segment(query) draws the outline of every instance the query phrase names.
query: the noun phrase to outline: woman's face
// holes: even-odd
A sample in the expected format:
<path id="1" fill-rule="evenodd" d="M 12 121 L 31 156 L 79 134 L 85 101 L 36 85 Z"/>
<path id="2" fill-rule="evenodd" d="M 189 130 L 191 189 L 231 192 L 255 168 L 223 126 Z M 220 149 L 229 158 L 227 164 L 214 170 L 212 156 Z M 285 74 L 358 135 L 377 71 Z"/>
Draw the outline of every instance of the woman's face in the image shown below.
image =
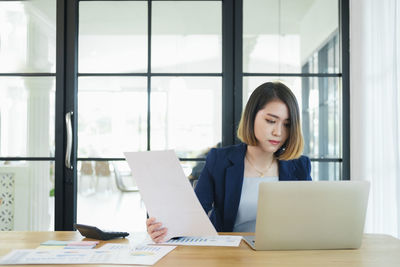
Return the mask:
<path id="1" fill-rule="evenodd" d="M 254 123 L 254 130 L 255 136 L 258 142 L 258 146 L 265 152 L 275 153 L 285 142 L 288 138 L 290 125 L 289 114 L 288 108 L 285 103 L 280 100 L 273 100 L 265 105 L 263 109 L 259 110 L 256 115 Z"/>

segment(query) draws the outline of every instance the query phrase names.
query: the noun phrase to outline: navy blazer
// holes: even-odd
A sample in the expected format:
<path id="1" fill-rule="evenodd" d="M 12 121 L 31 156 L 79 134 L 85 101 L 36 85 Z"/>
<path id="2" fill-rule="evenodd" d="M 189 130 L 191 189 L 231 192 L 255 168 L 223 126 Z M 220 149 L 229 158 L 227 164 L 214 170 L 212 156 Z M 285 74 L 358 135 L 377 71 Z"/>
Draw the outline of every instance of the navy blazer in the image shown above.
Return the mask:
<path id="1" fill-rule="evenodd" d="M 195 189 L 196 194 L 207 215 L 211 210 L 210 219 L 218 232 L 232 232 L 236 218 L 240 201 L 244 172 L 244 160 L 247 148 L 247 144 L 242 144 L 216 149 L 214 148 L 208 153 L 205 166 L 202 171 Z M 311 166 L 309 158 L 302 155 L 299 159 L 284 161 L 278 161 L 279 169 L 279 181 L 306 180 L 311 180 L 310 172 Z"/>

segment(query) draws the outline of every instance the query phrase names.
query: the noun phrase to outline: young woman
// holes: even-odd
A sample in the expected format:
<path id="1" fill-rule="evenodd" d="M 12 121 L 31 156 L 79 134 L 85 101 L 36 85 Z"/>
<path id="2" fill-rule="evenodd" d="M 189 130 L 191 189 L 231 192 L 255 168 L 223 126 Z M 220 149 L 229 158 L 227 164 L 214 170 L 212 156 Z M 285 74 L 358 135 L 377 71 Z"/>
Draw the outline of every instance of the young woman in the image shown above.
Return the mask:
<path id="1" fill-rule="evenodd" d="M 260 182 L 298 180 L 311 180 L 310 173 L 311 169 L 310 160 L 301 154 L 303 150 L 303 141 L 302 137 L 298 103 L 290 89 L 280 82 L 269 82 L 261 85 L 252 93 L 242 115 L 237 134 L 242 143 L 237 145 L 215 149 L 211 149 L 207 156 L 206 163 L 195 189 L 196 194 L 201 204 L 218 232 L 254 232 L 256 217 L 258 193 L 258 186 Z M 153 218 L 149 218 L 146 223 L 148 232 L 153 241 L 162 243 L 168 230 Z"/>

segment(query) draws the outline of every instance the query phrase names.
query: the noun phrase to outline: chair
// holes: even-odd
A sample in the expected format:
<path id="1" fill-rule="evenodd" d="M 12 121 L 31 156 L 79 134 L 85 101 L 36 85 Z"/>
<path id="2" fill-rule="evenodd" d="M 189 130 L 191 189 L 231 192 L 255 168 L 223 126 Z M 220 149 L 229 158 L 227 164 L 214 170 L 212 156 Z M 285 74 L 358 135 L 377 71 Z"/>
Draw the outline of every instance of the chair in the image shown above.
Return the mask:
<path id="1" fill-rule="evenodd" d="M 81 163 L 81 167 L 80 171 L 81 175 L 85 175 L 89 176 L 93 175 L 93 171 L 92 162 L 88 161 L 84 161 Z"/>
<path id="2" fill-rule="evenodd" d="M 116 185 L 118 189 L 122 192 L 135 192 L 139 191 L 137 186 L 127 186 L 124 181 L 124 178 L 127 178 L 133 180 L 131 173 L 131 172 L 124 171 L 126 172 L 121 171 L 117 164 L 113 162 L 113 166 L 114 172 Z"/>
<path id="3" fill-rule="evenodd" d="M 205 162 L 198 162 L 193 168 L 191 173 L 188 178 L 193 188 L 194 190 L 196 186 L 202 170 L 203 170 L 204 166 L 205 166 Z"/>
<path id="4" fill-rule="evenodd" d="M 99 189 L 101 185 L 100 179 L 104 179 L 106 180 L 105 193 L 110 192 L 113 190 L 111 182 L 111 173 L 109 163 L 108 161 L 95 161 L 95 165 L 96 185 L 96 191 L 99 192 L 103 190 L 99 190 Z"/>
<path id="5" fill-rule="evenodd" d="M 96 179 L 95 181 L 93 166 L 91 161 L 82 161 L 81 164 L 79 179 L 79 183 L 78 192 L 83 195 L 91 195 L 91 194 L 95 193 L 96 183 Z"/>
<path id="6" fill-rule="evenodd" d="M 95 170 L 96 176 L 100 176 L 107 177 L 111 175 L 111 174 L 108 161 L 96 161 L 95 164 Z"/>
<path id="7" fill-rule="evenodd" d="M 126 181 L 130 182 L 134 184 L 134 181 L 132 176 L 130 170 L 124 170 L 123 166 L 122 166 L 117 162 L 113 162 L 112 164 L 114 172 L 116 186 L 120 192 L 119 195 L 117 202 L 117 212 L 121 209 L 123 201 L 122 201 L 125 195 L 126 197 L 126 193 L 135 194 L 139 191 L 138 187 L 134 185 L 128 185 L 124 182 Z"/>

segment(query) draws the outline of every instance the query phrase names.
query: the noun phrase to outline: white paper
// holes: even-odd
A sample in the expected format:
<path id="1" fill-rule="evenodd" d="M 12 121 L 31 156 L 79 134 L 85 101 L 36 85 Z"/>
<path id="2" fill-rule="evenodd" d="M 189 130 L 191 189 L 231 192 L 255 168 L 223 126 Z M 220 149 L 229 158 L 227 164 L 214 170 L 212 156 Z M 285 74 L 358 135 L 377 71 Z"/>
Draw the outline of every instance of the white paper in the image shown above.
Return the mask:
<path id="1" fill-rule="evenodd" d="M 154 217 L 168 229 L 167 240 L 173 237 L 186 236 L 217 236 L 218 234 L 198 200 L 188 179 L 184 174 L 183 170 L 173 150 L 163 151 L 129 152 L 124 153 L 142 197 L 150 216 Z"/>
<path id="2" fill-rule="evenodd" d="M 112 243 L 107 243 L 105 244 L 99 248 L 97 249 L 100 250 L 127 250 L 131 249 L 131 246 L 128 244 Z"/>
<path id="3" fill-rule="evenodd" d="M 130 249 L 128 244 L 128 247 L 120 250 L 112 249 L 102 249 L 80 250 L 76 249 L 70 250 L 38 250 L 32 249 L 18 250 L 14 250 L 5 256 L 0 261 L 0 265 L 29 264 L 126 264 L 149 265 L 153 265 L 164 256 L 177 247 L 175 246 L 141 246 Z"/>
<path id="4" fill-rule="evenodd" d="M 162 243 L 162 244 L 171 245 L 175 245 L 196 246 L 219 246 L 238 247 L 240 244 L 242 237 L 243 236 L 223 236 L 219 236 L 197 237 L 182 237 L 175 239 L 171 239 L 166 242 Z"/>

